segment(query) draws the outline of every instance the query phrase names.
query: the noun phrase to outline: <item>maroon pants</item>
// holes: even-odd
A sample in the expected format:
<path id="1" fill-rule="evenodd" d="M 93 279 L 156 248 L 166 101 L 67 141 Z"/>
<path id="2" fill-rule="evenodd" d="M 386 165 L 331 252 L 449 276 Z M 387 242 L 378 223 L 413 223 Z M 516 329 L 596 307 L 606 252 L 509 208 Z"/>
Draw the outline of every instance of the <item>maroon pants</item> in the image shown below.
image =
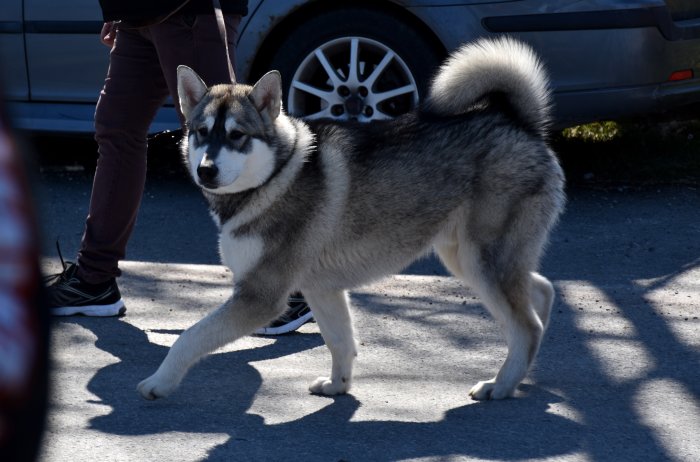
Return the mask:
<path id="1" fill-rule="evenodd" d="M 99 153 L 86 225 L 78 256 L 79 276 L 89 283 L 99 283 L 120 275 L 118 264 L 125 256 L 127 243 L 134 227 L 144 188 L 146 172 L 147 136 L 151 121 L 168 96 L 172 97 L 182 123 L 183 117 L 178 106 L 176 73 L 177 65 L 187 65 L 196 71 L 208 85 L 230 82 L 223 43 L 220 37 L 214 14 L 191 17 L 176 16 L 160 24 L 137 29 L 119 28 L 111 53 L 108 73 L 96 107 L 95 120 L 95 135 Z M 229 49 L 233 58 L 240 16 L 229 14 L 226 18 Z"/>

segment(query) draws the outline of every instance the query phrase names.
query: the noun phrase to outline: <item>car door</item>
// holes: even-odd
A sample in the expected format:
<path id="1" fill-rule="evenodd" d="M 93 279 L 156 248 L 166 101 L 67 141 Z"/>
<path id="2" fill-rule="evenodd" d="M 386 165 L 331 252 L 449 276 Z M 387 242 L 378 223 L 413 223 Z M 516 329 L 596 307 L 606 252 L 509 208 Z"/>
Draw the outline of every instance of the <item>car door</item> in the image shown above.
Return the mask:
<path id="1" fill-rule="evenodd" d="M 99 36 L 102 24 L 101 12 L 97 0 L 24 0 L 24 23 L 28 80 L 31 101 L 62 102 L 96 102 L 103 83 L 109 61 L 109 49 L 100 43 Z"/>
<path id="2" fill-rule="evenodd" d="M 110 49 L 102 44 L 99 36 L 103 22 L 99 3 L 95 0 L 0 0 L 0 78 L 5 80 L 7 106 L 16 127 L 33 131 L 93 133 L 95 107 L 108 69 Z M 159 111 L 150 128 L 151 133 L 180 128 L 179 120 L 170 106 Z"/>
<path id="3" fill-rule="evenodd" d="M 0 83 L 6 99 L 24 101 L 29 98 L 29 91 L 23 35 L 22 10 L 22 0 L 1 0 L 0 5 Z"/>

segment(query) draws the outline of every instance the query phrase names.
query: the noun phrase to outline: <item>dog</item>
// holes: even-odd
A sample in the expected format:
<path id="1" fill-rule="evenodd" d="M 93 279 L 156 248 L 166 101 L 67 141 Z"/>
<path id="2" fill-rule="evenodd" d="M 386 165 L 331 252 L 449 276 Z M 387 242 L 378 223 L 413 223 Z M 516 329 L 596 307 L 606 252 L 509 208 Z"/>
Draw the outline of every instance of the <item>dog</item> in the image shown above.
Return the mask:
<path id="1" fill-rule="evenodd" d="M 551 282 L 536 272 L 548 237 L 565 204 L 563 172 L 546 140 L 551 108 L 547 74 L 533 49 L 513 38 L 483 39 L 462 46 L 438 69 L 423 103 L 411 112 L 393 119 L 366 124 L 325 120 L 305 121 L 288 115 L 281 109 L 282 89 L 280 73 L 271 70 L 252 86 L 237 83 L 207 87 L 191 68 L 178 67 L 179 102 L 186 119 L 183 153 L 187 169 L 207 200 L 220 232 L 220 259 L 234 274 L 233 294 L 224 304 L 181 334 L 156 372 L 137 386 L 146 400 L 170 395 L 194 363 L 214 350 L 273 321 L 284 312 L 288 293 L 299 290 L 305 295 L 333 360 L 330 375 L 317 378 L 308 388 L 313 394 L 332 395 L 347 393 L 352 383 L 352 366 L 357 353 L 346 290 L 397 272 L 433 249 L 450 272 L 475 290 L 499 325 L 508 345 L 507 359 L 493 379 L 477 382 L 468 393 L 475 400 L 511 398 L 535 358 L 549 319 L 555 293 Z"/>

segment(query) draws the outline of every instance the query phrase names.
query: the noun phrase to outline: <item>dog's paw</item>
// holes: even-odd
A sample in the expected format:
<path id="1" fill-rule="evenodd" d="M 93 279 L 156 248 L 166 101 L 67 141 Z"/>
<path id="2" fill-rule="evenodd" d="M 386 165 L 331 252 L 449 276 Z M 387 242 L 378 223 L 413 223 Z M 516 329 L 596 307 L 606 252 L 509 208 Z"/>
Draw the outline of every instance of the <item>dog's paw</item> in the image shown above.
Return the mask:
<path id="1" fill-rule="evenodd" d="M 330 396 L 342 394 L 346 393 L 349 389 L 349 381 L 345 380 L 338 381 L 334 381 L 327 377 L 318 377 L 309 387 L 309 392 L 316 394 Z"/>
<path id="2" fill-rule="evenodd" d="M 470 389 L 469 396 L 475 400 L 497 400 L 511 397 L 515 391 L 501 386 L 493 379 L 485 381 L 481 381 Z"/>
<path id="3" fill-rule="evenodd" d="M 143 398 L 150 400 L 166 397 L 177 387 L 177 384 L 168 383 L 162 380 L 155 374 L 138 383 L 137 389 Z"/>

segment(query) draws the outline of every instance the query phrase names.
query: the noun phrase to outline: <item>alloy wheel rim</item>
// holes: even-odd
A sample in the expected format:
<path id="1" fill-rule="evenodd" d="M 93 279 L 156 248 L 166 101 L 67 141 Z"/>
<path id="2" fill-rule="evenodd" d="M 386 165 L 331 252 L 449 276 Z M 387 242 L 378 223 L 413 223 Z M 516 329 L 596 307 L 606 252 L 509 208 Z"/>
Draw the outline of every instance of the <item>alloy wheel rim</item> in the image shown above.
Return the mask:
<path id="1" fill-rule="evenodd" d="M 393 118 L 415 107 L 419 99 L 418 88 L 410 69 L 396 52 L 378 41 L 361 37 L 343 37 L 325 43 L 311 52 L 300 64 L 292 79 L 287 102 L 287 110 L 293 115 L 310 119 L 330 118 L 337 120 L 354 120 L 366 122 Z"/>

